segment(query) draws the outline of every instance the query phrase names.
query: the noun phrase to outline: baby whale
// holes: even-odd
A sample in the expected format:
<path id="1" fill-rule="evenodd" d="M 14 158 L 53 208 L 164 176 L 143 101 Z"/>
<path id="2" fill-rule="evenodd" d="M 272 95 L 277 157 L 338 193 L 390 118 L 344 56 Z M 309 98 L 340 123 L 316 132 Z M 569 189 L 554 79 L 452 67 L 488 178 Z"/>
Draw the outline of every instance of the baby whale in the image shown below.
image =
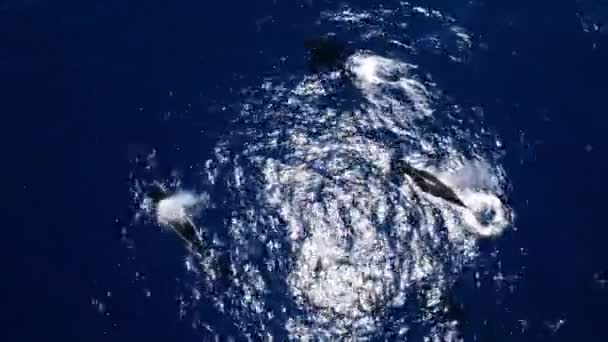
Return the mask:
<path id="1" fill-rule="evenodd" d="M 192 221 L 189 217 L 184 216 L 177 219 L 159 219 L 163 223 L 171 227 L 186 244 L 190 250 L 201 249 L 203 245 L 199 236 L 196 228 Z M 172 196 L 158 186 L 156 186 L 148 192 L 147 196 L 152 202 L 160 218 L 160 212 L 168 210 L 172 211 L 179 210 L 183 210 L 178 204 L 172 203 Z"/>
<path id="2" fill-rule="evenodd" d="M 451 203 L 464 208 L 468 208 L 467 207 L 451 188 L 442 182 L 434 175 L 427 171 L 414 168 L 405 161 L 400 159 L 395 158 L 391 163 L 391 171 L 399 175 L 406 175 L 423 191 L 436 197 L 441 198 Z"/>

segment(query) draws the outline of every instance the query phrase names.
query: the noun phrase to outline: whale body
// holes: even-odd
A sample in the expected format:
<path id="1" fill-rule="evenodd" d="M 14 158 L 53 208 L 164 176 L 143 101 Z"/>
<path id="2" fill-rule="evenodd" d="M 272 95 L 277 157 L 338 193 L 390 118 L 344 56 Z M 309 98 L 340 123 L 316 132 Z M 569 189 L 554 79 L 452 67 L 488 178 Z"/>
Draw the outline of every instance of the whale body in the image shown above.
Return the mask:
<path id="1" fill-rule="evenodd" d="M 401 159 L 396 158 L 391 161 L 391 171 L 399 175 L 403 175 L 407 176 L 424 192 L 447 201 L 460 207 L 467 208 L 467 207 L 451 188 L 439 180 L 438 178 L 428 171 L 417 169 L 413 167 L 405 161 Z"/>
<path id="2" fill-rule="evenodd" d="M 304 47 L 309 51 L 309 66 L 313 71 L 332 70 L 344 70 L 347 57 L 355 51 L 348 46 L 346 42 L 340 40 L 334 35 L 330 34 L 324 36 L 306 39 L 304 42 Z"/>

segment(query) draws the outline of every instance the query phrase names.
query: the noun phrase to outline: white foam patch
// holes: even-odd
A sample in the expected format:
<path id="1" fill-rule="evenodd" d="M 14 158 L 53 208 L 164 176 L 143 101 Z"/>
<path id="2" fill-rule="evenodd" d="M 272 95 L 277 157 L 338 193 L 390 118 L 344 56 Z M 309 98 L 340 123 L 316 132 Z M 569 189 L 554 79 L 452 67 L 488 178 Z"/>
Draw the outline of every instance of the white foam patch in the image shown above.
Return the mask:
<path id="1" fill-rule="evenodd" d="M 429 99 L 430 95 L 426 88 L 422 83 L 411 76 L 411 70 L 416 69 L 416 66 L 380 56 L 367 53 L 357 53 L 350 57 L 347 62 L 347 66 L 355 76 L 355 83 L 364 93 L 371 102 L 379 106 L 391 105 L 394 110 L 398 110 L 404 107 L 404 103 L 385 91 L 388 87 L 399 91 L 412 102 L 412 106 L 406 113 L 417 116 L 428 116 L 433 113 Z"/>
<path id="2" fill-rule="evenodd" d="M 505 229 L 511 222 L 511 216 L 508 209 L 497 196 L 492 194 L 467 190 L 461 193 L 461 198 L 468 208 L 462 210 L 463 221 L 469 230 L 481 237 L 495 237 L 501 235 Z M 485 219 L 481 217 L 484 213 L 488 216 Z"/>
<path id="3" fill-rule="evenodd" d="M 437 176 L 448 184 L 453 187 L 461 189 L 486 189 L 496 191 L 500 191 L 500 175 L 502 174 L 502 170 L 495 170 L 487 161 L 472 160 L 474 161 L 467 161 L 455 169 L 448 172 L 442 172 Z"/>
<path id="4" fill-rule="evenodd" d="M 161 225 L 169 225 L 179 223 L 186 223 L 190 221 L 192 217 L 199 213 L 200 209 L 207 203 L 208 199 L 207 195 L 196 195 L 190 192 L 182 191 L 160 201 L 157 206 L 157 222 Z"/>
<path id="5" fill-rule="evenodd" d="M 502 169 L 495 169 L 488 162 L 479 160 L 465 161 L 464 162 L 455 160 L 454 164 L 458 165 L 456 169 L 444 171 L 426 170 L 436 175 L 444 183 L 455 190 L 460 199 L 464 202 L 468 209 L 459 209 L 462 213 L 462 220 L 468 230 L 478 236 L 483 238 L 499 236 L 511 224 L 514 215 L 508 207 L 503 203 L 498 196 L 501 192 L 500 178 L 502 174 Z M 434 203 L 440 203 L 436 199 Z"/>
<path id="6" fill-rule="evenodd" d="M 452 25 L 451 30 L 459 39 L 458 44 L 463 48 L 470 48 L 472 45 L 470 33 L 469 35 L 464 28 L 457 26 L 453 26 Z"/>
<path id="7" fill-rule="evenodd" d="M 335 21 L 340 21 L 352 23 L 357 23 L 363 20 L 371 17 L 371 13 L 358 13 L 348 8 L 336 14 L 327 15 L 329 13 L 322 13 L 327 16 L 328 16 L 330 20 Z"/>
<path id="8" fill-rule="evenodd" d="M 412 12 L 417 13 L 419 13 L 427 17 L 431 17 L 432 16 L 437 18 L 441 18 L 444 16 L 439 11 L 432 9 L 425 8 L 418 6 L 416 6 L 412 8 Z"/>

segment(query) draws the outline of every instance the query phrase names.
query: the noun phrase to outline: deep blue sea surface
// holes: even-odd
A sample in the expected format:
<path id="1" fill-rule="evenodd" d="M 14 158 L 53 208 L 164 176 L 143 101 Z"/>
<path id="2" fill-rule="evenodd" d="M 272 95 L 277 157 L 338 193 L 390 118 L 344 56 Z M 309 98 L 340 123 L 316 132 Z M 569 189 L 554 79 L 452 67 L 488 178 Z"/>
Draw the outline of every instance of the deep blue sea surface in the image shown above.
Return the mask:
<path id="1" fill-rule="evenodd" d="M 260 118 L 288 101 L 245 89 L 260 89 L 269 78 L 292 88 L 310 72 L 303 40 L 333 31 L 356 48 L 415 65 L 417 76 L 432 75 L 433 89 L 442 95 L 435 103 L 462 109 L 465 126 L 490 132 L 475 142 L 492 147 L 485 158 L 504 169 L 503 197 L 515 214 L 514 221 L 499 237 L 479 240 L 479 257 L 463 266 L 445 291 L 458 312 L 453 318 L 464 341 L 608 341 L 608 234 L 606 230 L 608 123 L 608 5 L 599 0 L 557 1 L 421 1 L 412 3 L 359 1 L 283 0 L 203 2 L 191 0 L 165 1 L 45 2 L 38 0 L 0 0 L 0 112 L 2 116 L 5 185 L 2 258 L 2 341 L 206 341 L 218 336 L 257 340 L 272 334 L 278 341 L 299 336 L 287 328 L 288 315 L 313 315 L 315 308 L 339 299 L 314 297 L 314 286 L 295 282 L 309 298 L 279 313 L 290 294 L 281 290 L 286 273 L 264 276 L 274 293 L 261 303 L 277 317 L 260 323 L 250 309 L 237 308 L 239 291 L 248 292 L 245 285 L 230 287 L 229 297 L 204 292 L 193 302 L 185 289 L 201 285 L 183 264 L 186 250 L 175 236 L 162 231 L 150 219 L 134 220 L 138 208 L 132 194 L 134 181 L 178 178 L 183 189 L 208 193 L 216 208 L 202 220 L 209 231 L 228 236 L 225 213 L 248 209 L 247 197 L 208 185 L 205 161 L 220 159 L 218 153 L 241 161 L 243 173 L 249 172 L 242 153 L 229 146 L 263 146 L 242 132 L 268 132 L 283 121 L 277 119 L 243 120 L 242 102 L 251 102 Z M 418 340 L 433 333 L 432 320 L 404 335 L 393 331 L 401 311 L 381 315 L 395 324 L 375 325 L 372 340 Z M 408 8 L 412 14 L 415 7 L 436 10 L 442 19 L 425 21 L 399 14 L 375 17 L 383 9 Z M 449 41 L 443 25 L 451 19 L 466 30 L 469 44 L 464 50 Z M 371 19 L 335 25 L 324 13 L 338 13 L 347 8 L 353 13 L 371 13 Z M 416 48 L 416 54 L 390 47 L 382 42 L 395 38 Z M 238 265 L 240 240 L 231 235 L 229 259 Z M 321 315 L 302 325 L 315 337 Z M 374 40 L 361 37 L 366 25 L 375 26 Z M 236 305 L 220 315 L 219 302 Z M 390 20 L 409 23 L 402 33 Z M 256 183 L 246 183 L 244 192 L 256 192 Z M 325 334 L 328 339 L 357 333 Z M 284 150 L 271 150 L 277 161 Z M 438 38 L 425 45 L 427 34 Z M 274 260 L 284 254 L 263 257 Z"/>

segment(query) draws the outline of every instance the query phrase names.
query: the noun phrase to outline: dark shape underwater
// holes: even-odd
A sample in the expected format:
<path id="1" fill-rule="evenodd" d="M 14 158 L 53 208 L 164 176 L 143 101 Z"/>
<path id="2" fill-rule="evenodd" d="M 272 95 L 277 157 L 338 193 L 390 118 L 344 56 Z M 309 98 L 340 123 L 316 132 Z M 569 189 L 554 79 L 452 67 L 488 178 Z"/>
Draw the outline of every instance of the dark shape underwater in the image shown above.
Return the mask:
<path id="1" fill-rule="evenodd" d="M 464 208 L 468 207 L 465 205 L 451 188 L 442 182 L 434 175 L 427 171 L 416 169 L 403 160 L 402 159 L 394 158 L 391 163 L 391 173 L 399 175 L 408 175 L 412 180 L 421 190 L 436 197 L 441 198 L 449 202 Z"/>
<path id="2" fill-rule="evenodd" d="M 334 35 L 327 35 L 322 37 L 307 39 L 304 42 L 304 46 L 309 50 L 309 65 L 313 72 L 335 70 L 344 70 L 346 60 L 354 51 L 352 48 L 348 47 L 346 43 L 337 39 Z"/>

